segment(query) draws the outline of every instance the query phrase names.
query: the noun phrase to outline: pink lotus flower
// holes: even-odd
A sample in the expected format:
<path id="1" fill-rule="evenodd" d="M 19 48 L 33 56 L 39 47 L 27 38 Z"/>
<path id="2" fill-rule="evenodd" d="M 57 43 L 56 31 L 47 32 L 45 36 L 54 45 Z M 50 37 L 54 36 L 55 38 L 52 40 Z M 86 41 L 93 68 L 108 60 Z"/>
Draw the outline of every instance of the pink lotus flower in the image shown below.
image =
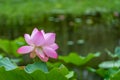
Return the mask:
<path id="1" fill-rule="evenodd" d="M 37 55 L 42 61 L 47 62 L 50 56 L 50 58 L 55 58 L 55 60 L 58 56 L 55 50 L 58 49 L 58 46 L 55 42 L 55 33 L 45 33 L 44 30 L 39 31 L 37 28 L 35 28 L 32 33 L 31 36 L 28 34 L 26 34 L 24 35 L 25 39 L 26 43 L 27 41 L 28 46 L 23 46 L 18 49 L 17 52 L 21 54 L 25 54 L 30 53 L 30 57 L 33 58 L 37 57 L 35 56 Z"/>

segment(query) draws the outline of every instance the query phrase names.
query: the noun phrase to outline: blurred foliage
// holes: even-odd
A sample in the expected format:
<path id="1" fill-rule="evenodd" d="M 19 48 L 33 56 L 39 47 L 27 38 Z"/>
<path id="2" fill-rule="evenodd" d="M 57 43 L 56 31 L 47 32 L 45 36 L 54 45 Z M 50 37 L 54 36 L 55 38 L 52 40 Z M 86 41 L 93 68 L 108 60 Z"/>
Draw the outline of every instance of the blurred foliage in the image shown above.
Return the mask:
<path id="1" fill-rule="evenodd" d="M 96 57 L 99 57 L 100 55 L 100 53 L 93 53 L 95 54 L 89 53 L 86 57 L 80 56 L 76 53 L 71 53 L 67 56 L 59 56 L 59 59 L 62 60 L 67 63 L 71 63 L 75 65 L 80 66 L 85 64 L 92 59 Z"/>
<path id="2" fill-rule="evenodd" d="M 25 70 L 27 73 L 31 73 L 37 70 L 42 70 L 44 72 L 48 72 L 48 70 L 46 64 L 42 62 L 36 62 L 32 64 L 28 64 L 25 68 Z"/>
<path id="3" fill-rule="evenodd" d="M 23 32 L 24 32 L 23 29 L 27 29 L 29 31 L 27 28 L 33 26 L 44 25 L 44 23 L 48 24 L 44 27 L 46 27 L 49 29 L 48 25 L 52 27 L 53 26 L 51 22 L 60 22 L 64 21 L 66 22 L 70 21 L 69 24 L 70 25 L 74 25 L 74 26 L 78 24 L 84 23 L 89 24 L 93 24 L 97 22 L 99 23 L 100 22 L 108 24 L 112 23 L 117 22 L 116 17 L 119 17 L 119 12 L 120 12 L 119 8 L 120 2 L 119 0 L 101 0 L 103 1 L 97 0 L 90 0 L 92 1 L 86 0 L 69 0 L 71 1 L 63 0 L 25 0 L 0 0 L 0 22 L 1 32 L 6 32 L 5 31 L 7 29 L 9 29 L 8 33 L 10 32 L 11 32 L 11 36 L 9 33 L 8 35 L 13 38 L 17 36 L 18 32 L 16 31 Z M 96 19 L 99 18 L 100 20 Z M 75 25 L 74 24 L 74 23 L 77 23 Z M 3 26 L 4 28 L 4 29 L 2 28 Z M 65 24 L 64 22 L 63 25 Z M 15 32 L 16 34 L 13 33 Z M 112 5 L 111 3 L 112 1 Z M 93 4 L 94 2 L 94 6 Z"/>
<path id="4" fill-rule="evenodd" d="M 21 56 L 17 53 L 17 49 L 21 46 L 25 44 L 25 42 L 23 38 L 20 37 L 14 40 L 0 39 L 0 53 L 3 55 L 11 57 L 16 57 Z"/>
<path id="5" fill-rule="evenodd" d="M 5 67 L 6 71 L 7 71 L 17 68 L 17 65 L 13 64 L 10 60 L 10 59 L 6 57 L 7 58 L 4 58 L 0 59 L 0 66 L 3 67 L 1 66 Z"/>
<path id="6" fill-rule="evenodd" d="M 98 69 L 88 68 L 88 70 L 89 70 L 96 73 L 102 77 L 105 79 L 103 80 L 119 80 L 120 78 L 120 76 L 118 76 L 120 73 L 120 58 L 118 54 L 120 53 L 119 50 L 120 52 L 120 47 L 116 47 L 114 51 L 114 53 L 113 53 L 109 51 L 107 51 L 109 56 L 112 57 L 112 61 L 105 61 L 101 63 L 98 65 L 100 67 Z"/>
<path id="7" fill-rule="evenodd" d="M 42 62 L 37 62 L 39 61 L 32 63 L 34 64 L 29 64 L 25 66 L 18 66 L 14 63 L 16 62 L 11 61 L 13 60 L 6 57 L 5 58 L 1 56 L 0 61 L 0 74 L 4 73 L 4 74 L 0 76 L 0 80 L 7 80 L 9 77 L 10 80 L 14 80 L 17 76 L 18 78 L 18 80 L 21 79 L 21 78 L 26 80 L 27 79 L 37 79 L 36 77 L 39 77 L 41 75 L 42 79 L 44 80 L 45 77 L 45 80 L 49 79 L 50 80 L 62 80 L 60 79 L 64 80 L 76 80 L 77 78 L 76 79 L 77 74 L 75 74 L 76 72 L 75 70 L 75 73 L 73 68 L 70 68 L 73 66 L 68 66 L 70 62 L 71 64 L 72 62 L 74 65 L 74 67 L 78 67 L 79 65 L 78 72 L 82 67 L 81 68 L 79 67 L 84 65 L 84 67 L 86 63 L 87 65 L 87 62 L 96 57 L 100 56 L 100 54 L 98 53 L 94 54 L 90 54 L 86 57 L 82 57 L 82 56 L 75 54 L 77 53 L 72 53 L 69 55 L 76 55 L 74 56 L 69 57 L 62 56 L 64 57 L 61 56 L 60 57 L 57 61 L 51 62 L 47 62 L 47 66 L 46 64 Z M 66 61 L 66 58 L 67 57 L 68 61 L 69 59 L 69 63 L 68 63 L 64 64 L 67 66 L 66 68 L 63 64 L 64 63 L 63 61 L 67 62 Z M 8 78 L 3 78 L 6 74 L 8 77 Z M 76 64 L 76 62 L 79 62 L 79 64 Z M 74 62 L 71 61 L 75 60 L 74 61 Z M 84 70 L 86 68 L 85 66 Z M 70 71 L 68 70 L 69 68 L 70 70 Z M 21 76 L 23 77 L 18 77 Z M 58 77 L 59 79 L 57 79 Z M 13 74 L 10 74 L 11 73 Z M 60 76 L 57 76 L 58 75 Z M 38 79 L 39 80 L 39 78 Z"/>
<path id="8" fill-rule="evenodd" d="M 111 76 L 110 75 L 111 79 L 109 80 L 119 80 L 120 78 L 119 74 L 120 76 L 120 70 L 117 70 L 116 73 Z"/>
<path id="9" fill-rule="evenodd" d="M 106 61 L 102 62 L 99 66 L 101 68 L 106 68 L 104 69 L 108 68 L 106 69 L 116 67 L 120 67 L 120 60 L 116 61 Z"/>
<path id="10" fill-rule="evenodd" d="M 81 71 L 81 69 L 85 69 L 87 68 L 88 70 L 93 72 L 97 74 L 103 78 L 105 80 L 118 80 L 120 77 L 118 75 L 120 74 L 119 70 L 120 72 L 119 66 L 120 68 L 120 62 L 119 55 L 116 55 L 116 57 L 112 57 L 113 59 L 113 61 L 105 61 L 99 64 L 98 69 L 97 68 L 95 69 L 90 65 L 86 65 L 87 63 L 91 61 L 91 59 L 98 57 L 101 57 L 99 52 L 98 52 L 93 54 L 91 53 L 89 54 L 85 57 L 81 56 L 76 53 L 71 53 L 67 56 L 59 56 L 59 59 L 57 61 L 51 62 L 47 62 L 47 66 L 45 63 L 41 62 L 38 61 L 33 63 L 34 64 L 29 64 L 25 66 L 17 66 L 17 65 L 13 60 L 6 57 L 4 58 L 2 55 L 0 58 L 0 79 L 3 80 L 7 80 L 9 78 L 10 80 L 15 80 L 17 76 L 18 78 L 18 80 L 22 79 L 21 78 L 26 80 L 30 79 L 31 80 L 36 80 L 36 79 L 40 80 L 42 78 L 43 80 L 48 80 L 46 79 L 53 80 L 71 80 L 82 79 L 84 80 L 84 78 L 80 77 L 79 79 L 79 74 L 74 74 Z M 119 47 L 116 47 L 115 50 L 115 54 L 118 54 L 120 49 Z M 2 78 L 6 75 L 9 77 L 7 78 Z M 67 67 L 66 67 L 62 64 L 64 63 Z M 72 64 L 75 66 L 70 66 L 70 64 Z M 111 56 L 109 53 L 107 54 Z M 77 69 L 77 71 L 75 70 L 73 69 Z M 71 71 L 67 70 L 70 69 Z M 52 76 L 57 75 L 54 77 Z M 114 54 L 112 53 L 111 53 L 112 55 Z M 23 77 L 18 77 L 21 76 Z M 92 64 L 94 64 L 93 62 Z M 84 71 L 82 72 L 84 73 Z M 82 74 L 84 75 L 86 74 Z M 38 77 L 42 77 L 40 78 Z M 3 73 L 5 74 L 2 74 Z M 57 79 L 58 78 L 60 79 Z"/>
<path id="11" fill-rule="evenodd" d="M 1 5 L 0 9 L 3 11 L 0 13 L 5 14 L 10 18 L 11 17 L 16 17 L 16 16 L 24 14 L 29 16 L 29 15 L 33 14 L 36 15 L 33 13 L 39 14 L 41 13 L 43 15 L 42 13 L 48 13 L 46 14 L 55 13 L 65 13 L 76 14 L 93 13 L 98 11 L 99 12 L 106 12 L 108 13 L 112 11 L 118 11 L 118 12 L 120 11 L 119 8 L 120 3 L 119 0 L 101 0 L 103 1 L 97 0 L 90 0 L 92 1 L 86 0 L 72 0 L 68 1 L 64 0 L 31 0 L 33 1 L 29 0 L 0 0 Z M 11 16 L 8 15 L 11 14 Z M 112 5 L 111 3 L 112 1 Z M 94 2 L 94 6 L 93 4 Z"/>
<path id="12" fill-rule="evenodd" d="M 67 79 L 72 80 L 77 80 L 75 79 L 70 79 L 74 76 L 74 72 L 73 71 L 69 71 L 65 66 L 61 64 L 62 65 L 56 68 L 54 68 L 46 72 L 47 66 L 46 67 L 45 63 L 41 62 L 36 62 L 32 64 L 28 64 L 27 66 L 18 66 L 12 63 L 13 62 L 9 60 L 11 59 L 6 58 L 2 58 L 1 60 L 0 58 L 0 75 L 1 73 L 0 78 L 0 80 L 9 80 L 7 79 L 12 80 L 16 80 L 16 78 L 19 80 L 23 79 L 26 80 L 37 80 L 35 79 L 39 80 L 43 79 L 41 80 L 69 80 Z M 4 76 L 8 75 L 7 76 L 7 77 Z"/>

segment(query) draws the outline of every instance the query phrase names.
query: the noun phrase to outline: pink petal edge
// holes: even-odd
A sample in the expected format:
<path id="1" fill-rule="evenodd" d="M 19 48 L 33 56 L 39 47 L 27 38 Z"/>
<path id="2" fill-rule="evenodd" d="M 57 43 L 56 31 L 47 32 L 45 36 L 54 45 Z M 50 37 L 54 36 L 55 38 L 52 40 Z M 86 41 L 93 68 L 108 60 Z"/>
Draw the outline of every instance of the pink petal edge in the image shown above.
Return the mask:
<path id="1" fill-rule="evenodd" d="M 43 57 L 38 56 L 43 62 L 47 62 L 49 58 L 47 57 L 41 58 Z"/>
<path id="2" fill-rule="evenodd" d="M 29 34 L 24 34 L 25 42 L 26 40 L 27 44 L 32 45 L 33 43 L 31 40 L 31 38 Z"/>
<path id="3" fill-rule="evenodd" d="M 44 44 L 45 40 L 43 35 L 42 32 L 40 32 L 40 31 L 36 33 L 32 38 L 33 43 L 37 46 L 40 46 Z"/>
<path id="4" fill-rule="evenodd" d="M 34 47 L 30 46 L 23 46 L 21 47 L 16 51 L 21 54 L 26 54 L 32 51 L 33 51 Z"/>
<path id="5" fill-rule="evenodd" d="M 44 52 L 38 48 L 35 50 L 35 51 L 38 56 L 42 58 L 46 57 L 45 56 Z"/>
<path id="6" fill-rule="evenodd" d="M 58 56 L 55 50 L 51 48 L 47 47 L 44 47 L 43 50 L 45 54 L 49 57 L 54 58 L 56 59 Z"/>
<path id="7" fill-rule="evenodd" d="M 49 58 L 44 54 L 42 50 L 36 49 L 38 50 L 34 50 L 36 51 L 36 55 L 44 62 L 47 62 Z"/>
<path id="8" fill-rule="evenodd" d="M 60 47 L 55 43 L 54 43 L 50 45 L 51 48 L 55 50 L 56 50 Z"/>
<path id="9" fill-rule="evenodd" d="M 45 34 L 45 45 L 49 45 L 55 43 L 55 35 L 56 37 L 55 33 L 49 33 Z"/>
<path id="10" fill-rule="evenodd" d="M 45 34 L 44 30 L 41 30 L 41 31 L 43 35 L 44 37 L 45 35 Z"/>
<path id="11" fill-rule="evenodd" d="M 37 32 L 38 32 L 40 31 L 36 28 L 34 28 L 33 32 L 32 30 L 31 38 L 34 37 Z"/>

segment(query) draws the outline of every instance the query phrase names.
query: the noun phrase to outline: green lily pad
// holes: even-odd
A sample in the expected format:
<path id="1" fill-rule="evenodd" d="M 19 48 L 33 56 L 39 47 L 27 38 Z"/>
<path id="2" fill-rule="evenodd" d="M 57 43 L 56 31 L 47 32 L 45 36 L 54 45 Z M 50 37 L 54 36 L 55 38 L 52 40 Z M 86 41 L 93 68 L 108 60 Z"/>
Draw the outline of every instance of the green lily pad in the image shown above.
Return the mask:
<path id="1" fill-rule="evenodd" d="M 88 57 L 79 56 L 79 55 L 75 53 L 71 53 L 67 56 L 59 56 L 59 60 L 62 60 L 67 63 L 72 63 L 72 64 L 80 66 L 85 64 L 93 58 L 97 57 L 101 54 L 99 53 L 93 54 L 91 53 L 86 56 Z"/>

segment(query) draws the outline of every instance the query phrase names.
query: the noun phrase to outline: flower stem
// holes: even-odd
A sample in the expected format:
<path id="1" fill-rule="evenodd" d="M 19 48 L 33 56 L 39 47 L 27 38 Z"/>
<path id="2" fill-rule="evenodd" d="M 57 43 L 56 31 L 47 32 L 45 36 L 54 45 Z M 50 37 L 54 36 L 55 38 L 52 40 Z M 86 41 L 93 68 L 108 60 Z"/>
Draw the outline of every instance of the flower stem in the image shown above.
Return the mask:
<path id="1" fill-rule="evenodd" d="M 36 56 L 33 60 L 33 62 L 43 62 L 37 57 Z"/>

